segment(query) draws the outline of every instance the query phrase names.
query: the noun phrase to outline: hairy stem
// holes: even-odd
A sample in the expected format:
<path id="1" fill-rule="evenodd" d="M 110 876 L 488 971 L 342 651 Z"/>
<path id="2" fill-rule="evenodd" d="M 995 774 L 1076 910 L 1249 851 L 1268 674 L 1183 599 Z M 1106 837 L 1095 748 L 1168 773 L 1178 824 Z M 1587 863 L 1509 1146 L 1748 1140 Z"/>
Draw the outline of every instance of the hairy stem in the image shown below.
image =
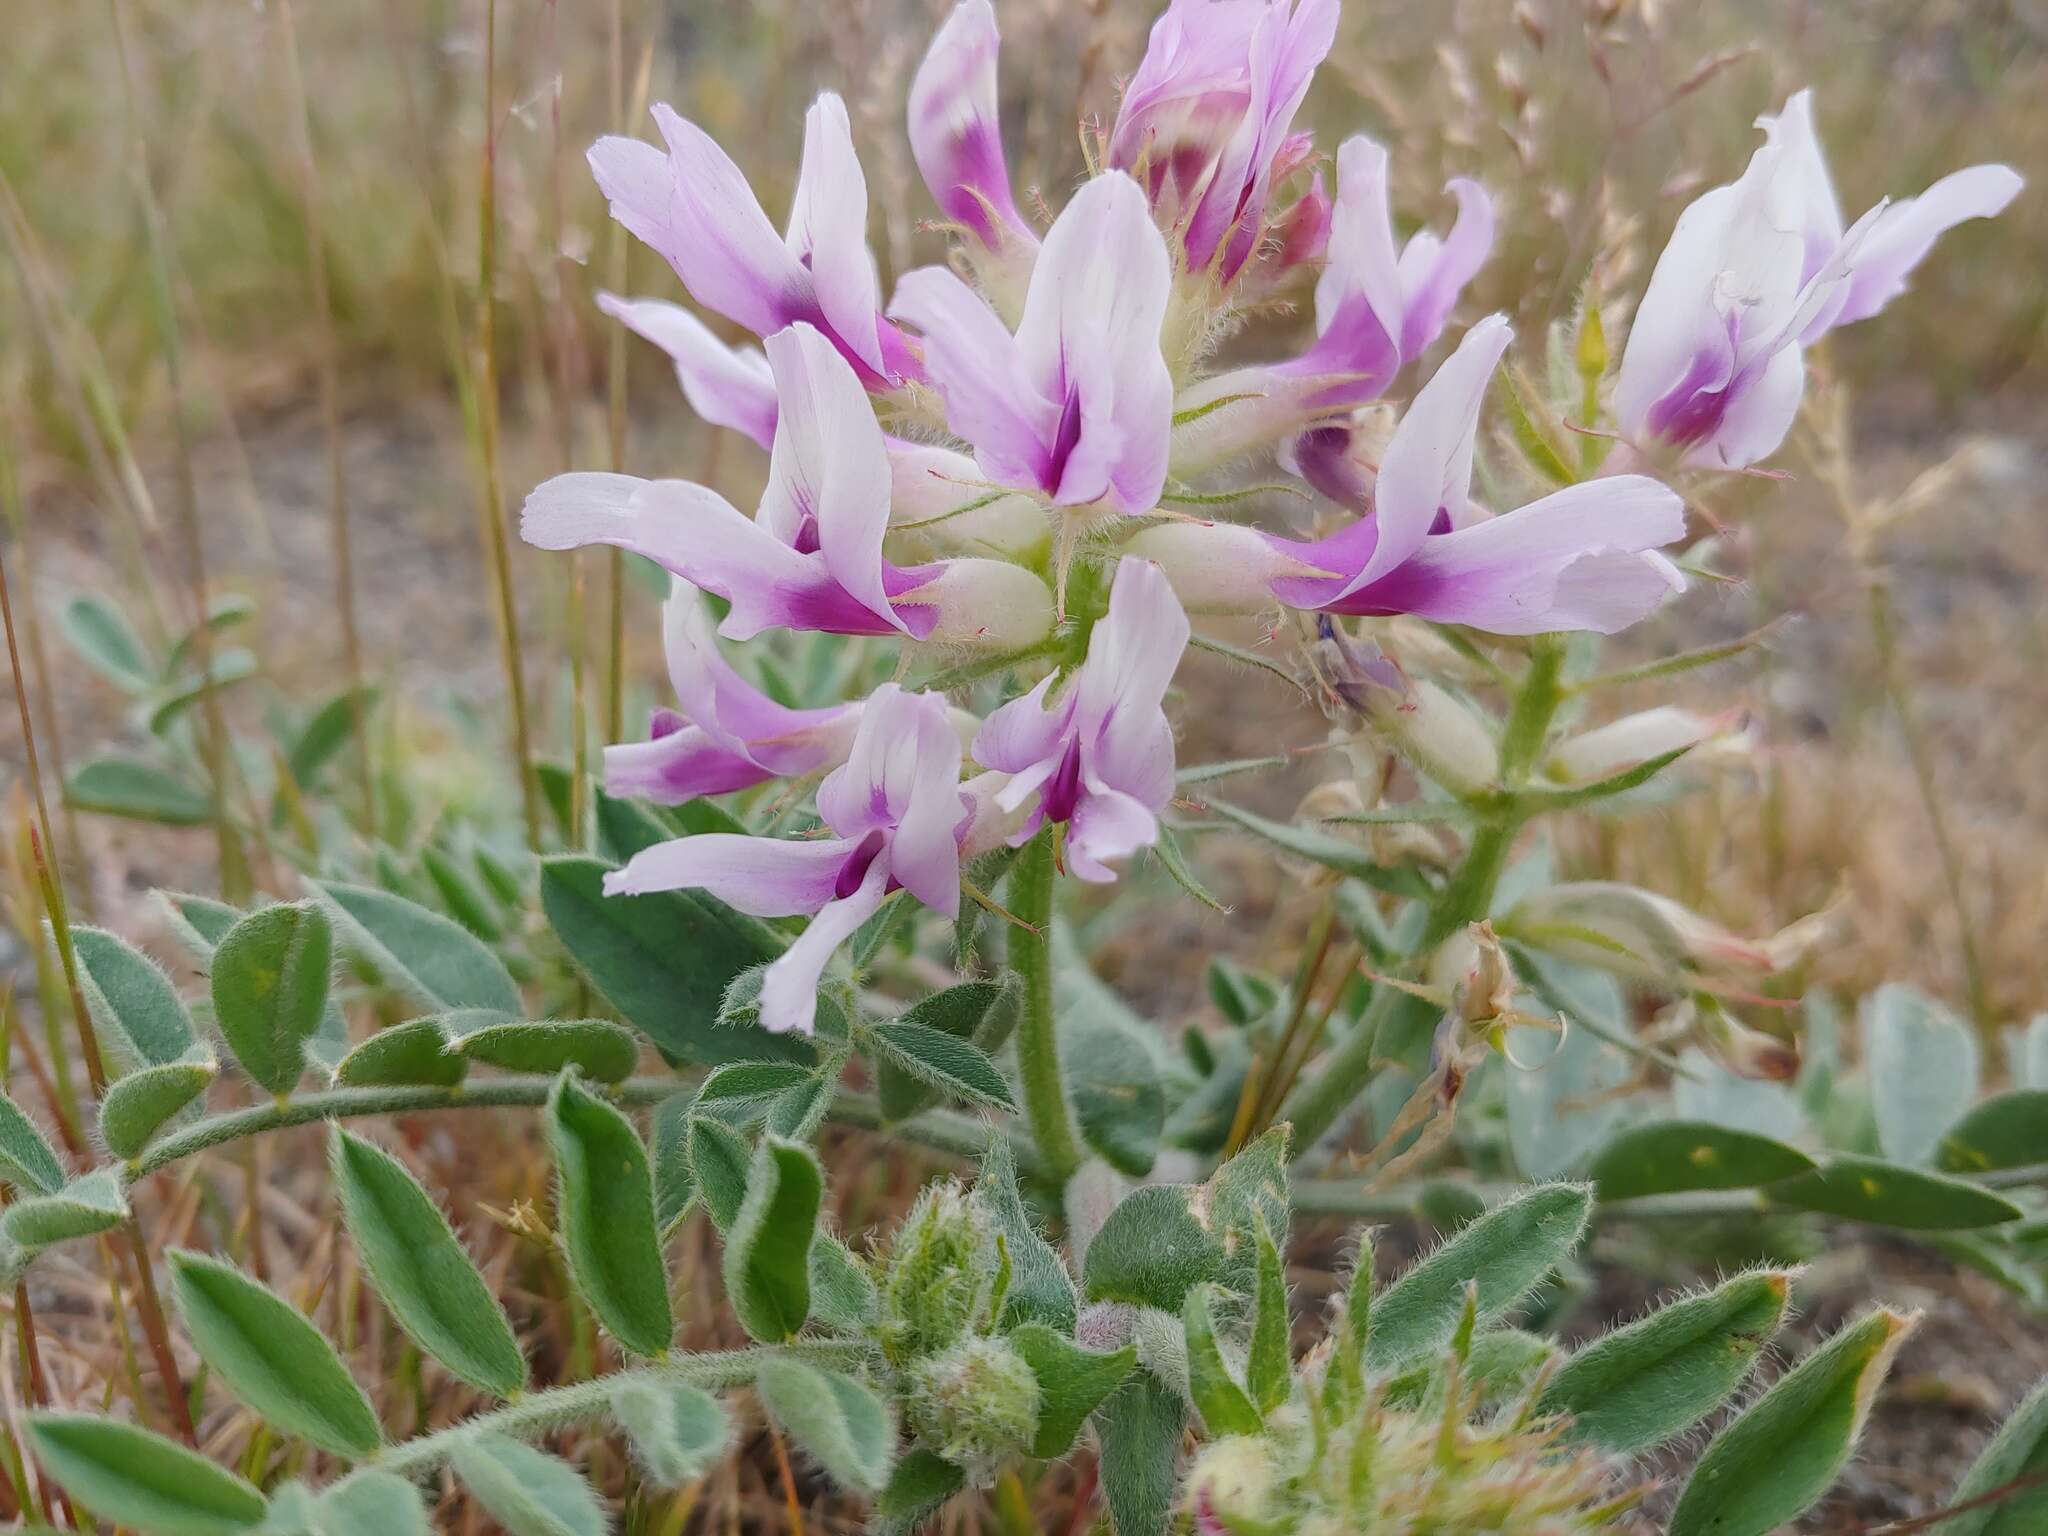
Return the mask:
<path id="1" fill-rule="evenodd" d="M 1021 925 L 1008 930 L 1008 962 L 1024 981 L 1024 1000 L 1016 1041 L 1027 1119 L 1048 1178 L 1062 1187 L 1083 1160 L 1064 1086 L 1058 1053 L 1051 948 L 1055 872 L 1051 826 L 1042 828 L 1021 853 L 1010 876 L 1011 905 Z"/>
<path id="2" fill-rule="evenodd" d="M 849 1367 L 859 1363 L 867 1346 L 856 1342 L 804 1341 L 788 1345 L 674 1356 L 586 1381 L 532 1393 L 504 1406 L 386 1450 L 368 1464 L 384 1471 L 417 1474 L 443 1463 L 468 1438 L 491 1432 L 527 1439 L 567 1424 L 592 1421 L 607 1413 L 614 1390 L 628 1382 L 686 1383 L 709 1389 L 729 1388 L 751 1382 L 766 1359 L 791 1354 L 818 1365 Z"/>

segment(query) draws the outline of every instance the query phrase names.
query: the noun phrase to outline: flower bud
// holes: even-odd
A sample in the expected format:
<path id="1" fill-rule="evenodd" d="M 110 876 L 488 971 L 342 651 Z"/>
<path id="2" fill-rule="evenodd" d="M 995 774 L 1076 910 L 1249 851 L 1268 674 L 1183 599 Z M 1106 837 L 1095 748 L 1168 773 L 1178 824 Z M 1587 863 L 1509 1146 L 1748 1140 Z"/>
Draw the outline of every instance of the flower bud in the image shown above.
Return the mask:
<path id="1" fill-rule="evenodd" d="M 958 558 L 937 565 L 933 579 L 895 599 L 900 608 L 926 604 L 936 609 L 937 621 L 927 638 L 932 642 L 1014 649 L 1032 644 L 1050 634 L 1054 620 L 1052 594 L 1041 579 L 1031 571 L 1005 561 L 976 558 Z"/>
<path id="2" fill-rule="evenodd" d="M 970 1338 L 940 1354 L 920 1361 L 911 1369 L 907 1408 L 910 1425 L 926 1446 L 964 1469 L 971 1483 L 986 1486 L 1003 1460 L 1028 1450 L 1036 1430 L 1040 1403 L 1040 1384 L 1028 1363 L 1006 1342 L 997 1338 Z"/>
<path id="3" fill-rule="evenodd" d="M 1231 1436 L 1204 1447 L 1191 1465 L 1186 1484 L 1186 1500 L 1197 1531 L 1211 1536 L 1272 1526 L 1280 1515 L 1272 1448 L 1266 1440 L 1249 1436 Z"/>
<path id="4" fill-rule="evenodd" d="M 938 1353 L 952 1345 L 981 1322 L 1000 1264 L 993 1228 L 984 1208 L 954 1180 L 926 1186 L 898 1231 L 880 1268 L 880 1322 L 876 1330 L 886 1352 L 898 1363 Z"/>
<path id="5" fill-rule="evenodd" d="M 1503 922 L 1512 934 L 1561 957 L 1626 977 L 1666 981 L 1769 974 L 1795 962 L 1824 930 L 1826 913 L 1805 920 L 1766 940 L 1748 939 L 1666 897 L 1618 882 L 1567 882 L 1539 890 L 1519 903 Z"/>
<path id="6" fill-rule="evenodd" d="M 1759 1081 L 1786 1082 L 1796 1077 L 1801 1067 L 1801 1053 L 1797 1044 L 1745 1026 L 1710 998 L 1696 1005 L 1696 1035 L 1707 1052 L 1736 1076 Z"/>
<path id="7" fill-rule="evenodd" d="M 1633 714 L 1564 741 L 1550 755 L 1543 767 L 1547 777 L 1567 785 L 1581 785 L 1612 777 L 1648 761 L 1682 749 L 1691 749 L 1685 763 L 1731 759 L 1747 754 L 1753 746 L 1746 729 L 1749 719 L 1746 711 L 1736 709 L 1705 716 L 1668 705 Z"/>

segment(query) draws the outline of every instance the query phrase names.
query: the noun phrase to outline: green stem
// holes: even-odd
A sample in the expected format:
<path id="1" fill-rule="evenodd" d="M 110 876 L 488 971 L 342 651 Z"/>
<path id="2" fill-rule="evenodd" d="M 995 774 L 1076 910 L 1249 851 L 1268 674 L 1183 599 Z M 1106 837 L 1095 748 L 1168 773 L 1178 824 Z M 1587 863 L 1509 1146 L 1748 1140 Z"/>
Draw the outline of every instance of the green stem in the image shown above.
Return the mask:
<path id="1" fill-rule="evenodd" d="M 1475 827 L 1462 862 L 1433 900 L 1414 953 L 1420 959 L 1464 926 L 1485 918 L 1527 812 L 1518 793 L 1538 763 L 1556 713 L 1566 694 L 1563 683 L 1564 645 L 1556 637 L 1536 637 L 1529 666 L 1511 704 L 1501 746 L 1501 785 L 1508 793 L 1485 798 L 1486 818 Z M 1291 1155 L 1299 1159 L 1328 1131 L 1365 1090 L 1372 1077 L 1380 1022 L 1402 994 L 1382 985 L 1359 1022 L 1304 1083 L 1291 1094 L 1279 1117 L 1292 1123 Z"/>
<path id="2" fill-rule="evenodd" d="M 859 1364 L 867 1349 L 859 1342 L 807 1341 L 773 1348 L 761 1347 L 672 1357 L 586 1381 L 529 1394 L 505 1406 L 388 1449 L 364 1464 L 366 1468 L 417 1475 L 446 1461 L 464 1441 L 489 1432 L 527 1439 L 564 1425 L 597 1419 L 608 1413 L 613 1393 L 623 1384 L 640 1381 L 663 1384 L 687 1383 L 711 1390 L 751 1383 L 764 1360 L 780 1355 L 795 1355 L 816 1364 L 845 1368 Z"/>
<path id="3" fill-rule="evenodd" d="M 244 1138 L 298 1125 L 371 1116 L 471 1108 L 537 1107 L 546 1103 L 555 1079 L 547 1077 L 511 1077 L 450 1086 L 392 1086 L 335 1088 L 226 1112 L 196 1122 L 154 1143 L 126 1171 L 130 1184 L 186 1158 Z M 940 1151 L 972 1159 L 986 1150 L 991 1131 L 980 1119 L 936 1109 L 890 1127 L 894 1133 Z M 669 1075 L 629 1078 L 608 1090 L 617 1103 L 648 1106 L 690 1089 L 688 1080 Z M 830 1117 L 837 1122 L 869 1128 L 881 1128 L 884 1119 L 873 1096 L 843 1091 L 836 1095 Z M 1020 1164 L 1032 1160 L 1029 1148 L 1018 1148 Z"/>
<path id="4" fill-rule="evenodd" d="M 1059 1061 L 1051 955 L 1054 878 L 1052 827 L 1046 826 L 1024 848 L 1011 872 L 1009 887 L 1013 911 L 1024 927 L 1011 927 L 1008 934 L 1008 963 L 1024 981 L 1024 1002 L 1015 1042 L 1027 1117 L 1047 1177 L 1062 1187 L 1083 1161 L 1066 1095 Z"/>

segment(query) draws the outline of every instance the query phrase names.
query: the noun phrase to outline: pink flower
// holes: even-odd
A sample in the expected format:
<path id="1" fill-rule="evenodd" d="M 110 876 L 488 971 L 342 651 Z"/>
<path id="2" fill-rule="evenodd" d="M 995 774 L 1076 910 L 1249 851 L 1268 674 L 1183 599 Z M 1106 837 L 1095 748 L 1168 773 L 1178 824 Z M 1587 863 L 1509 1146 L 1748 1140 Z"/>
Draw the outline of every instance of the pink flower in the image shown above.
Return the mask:
<path id="1" fill-rule="evenodd" d="M 1272 187 L 1306 157 L 1306 137 L 1289 133 L 1316 69 L 1333 44 L 1340 5 L 1335 0 L 1173 0 L 1151 30 L 1146 55 L 1125 90 L 1109 146 L 1113 166 L 1141 173 L 1149 196 L 1181 231 L 1188 271 L 1204 271 L 1217 261 L 1217 277 L 1227 284 L 1243 266 L 1260 240 Z"/>
<path id="2" fill-rule="evenodd" d="M 1813 125 L 1810 92 L 1792 96 L 1779 116 L 1758 119 L 1767 136 L 1739 180 L 1703 194 L 1682 213 L 1652 275 L 1629 336 L 1616 387 L 1616 412 L 1627 436 L 1684 450 L 1690 463 L 1723 468 L 1742 468 L 1774 453 L 1790 429 L 1804 393 L 1803 349 L 1836 326 L 1873 316 L 1898 294 L 1940 234 L 1964 220 L 2000 213 L 2024 184 L 2006 165 L 1980 165 L 1946 176 L 1917 197 L 1875 206 L 1846 231 Z"/>
<path id="3" fill-rule="evenodd" d="M 1015 207 L 1003 148 L 997 96 L 998 31 L 990 0 L 961 0 L 933 41 L 912 83 L 908 106 L 910 141 L 920 173 L 946 217 L 970 231 L 992 252 L 1013 240 L 1035 249 L 1038 239 Z"/>
<path id="4" fill-rule="evenodd" d="M 760 917 L 812 915 L 811 925 L 766 969 L 760 1001 L 762 1026 L 772 1032 L 813 1032 L 818 985 L 834 954 L 898 887 L 948 919 L 958 914 L 960 859 L 957 838 L 971 809 L 960 788 L 961 747 L 942 698 L 884 684 L 866 701 L 847 761 L 826 777 L 817 794 L 818 811 L 833 836 L 800 842 L 735 834 L 703 834 L 672 840 L 644 850 L 604 880 L 606 895 L 703 889 L 739 910 Z"/>
<path id="5" fill-rule="evenodd" d="M 1504 318 L 1495 315 L 1477 324 L 1412 402 L 1384 455 L 1373 489 L 1371 511 L 1331 537 L 1306 543 L 1230 524 L 1173 523 L 1149 528 L 1128 543 L 1129 551 L 1159 561 L 1185 604 L 1194 611 L 1255 612 L 1274 603 L 1335 614 L 1378 615 L 1405 613 L 1505 635 L 1580 629 L 1611 633 L 1640 619 L 1684 582 L 1674 566 L 1651 551 L 1684 535 L 1683 504 L 1671 490 L 1641 475 L 1618 475 L 1566 488 L 1501 516 L 1489 516 L 1469 499 L 1476 430 L 1486 388 L 1513 335 Z"/>
<path id="6" fill-rule="evenodd" d="M 766 346 L 778 401 L 768 484 L 755 518 L 749 519 L 706 486 L 584 471 L 557 476 L 531 493 L 522 514 L 522 537 L 548 550 L 606 543 L 643 555 L 691 584 L 718 594 L 732 605 L 720 633 L 741 640 L 773 627 L 847 634 L 901 634 L 910 639 L 1020 646 L 1044 637 L 1052 622 L 1050 595 L 1036 575 L 1016 565 L 990 559 L 957 559 L 904 568 L 882 556 L 890 512 L 892 473 L 884 438 L 858 377 L 826 337 L 805 323 L 771 335 Z"/>
<path id="7" fill-rule="evenodd" d="M 1353 136 L 1338 151 L 1338 195 L 1330 217 L 1326 264 L 1315 291 L 1316 340 L 1303 354 L 1285 363 L 1253 366 L 1219 374 L 1186 392 L 1176 403 L 1183 415 L 1203 405 L 1226 401 L 1177 431 L 1172 454 L 1176 474 L 1212 467 L 1263 443 L 1297 432 L 1310 422 L 1379 397 L 1404 365 L 1420 356 L 1440 335 L 1460 294 L 1486 260 L 1494 237 L 1494 216 L 1489 197 L 1477 183 L 1459 178 L 1448 184 L 1459 211 L 1447 237 L 1422 229 L 1397 250 L 1389 205 L 1387 151 L 1367 137 Z"/>
<path id="8" fill-rule="evenodd" d="M 1173 407 L 1171 378 L 1159 339 L 1172 281 L 1169 257 L 1138 186 L 1113 171 L 1087 181 L 1055 222 L 1033 267 L 1023 313 L 1014 336 L 987 303 L 948 268 L 927 266 L 903 277 L 889 312 L 922 330 L 925 368 L 943 400 L 950 429 L 969 443 L 986 478 L 1069 507 L 1104 501 L 1123 512 L 1151 511 L 1163 486 Z"/>
<path id="9" fill-rule="evenodd" d="M 664 646 L 670 678 L 681 710 L 659 712 L 648 741 L 608 746 L 604 753 L 604 786 L 612 796 L 639 797 L 670 805 L 745 788 L 779 777 L 803 776 L 845 761 L 862 711 L 858 703 L 818 709 L 794 709 L 781 705 L 747 682 L 719 651 L 701 593 L 679 581 L 664 606 Z"/>
<path id="10" fill-rule="evenodd" d="M 1174 780 L 1173 735 L 1161 705 L 1190 633 L 1188 621 L 1161 570 L 1146 560 L 1127 559 L 1118 562 L 1107 614 L 1090 635 L 1087 656 L 1057 700 L 1047 703 L 1056 679 L 1049 676 L 1028 694 L 1001 707 L 983 724 L 972 749 L 977 762 L 1013 775 L 994 797 L 998 809 L 1014 813 L 1037 794 L 1037 810 L 1012 834 L 1012 843 L 1022 843 L 1046 820 L 1068 824 L 1067 863 L 1077 876 L 1102 883 L 1115 879 L 1114 864 L 1158 838 L 1158 815 L 1171 797 Z"/>
<path id="11" fill-rule="evenodd" d="M 866 239 L 867 193 L 842 99 L 831 92 L 820 96 L 807 115 L 801 168 L 786 234 L 777 235 L 740 170 L 708 135 L 663 104 L 652 109 L 668 152 L 622 137 L 602 137 L 589 152 L 589 163 L 616 219 L 665 258 L 699 304 L 764 337 L 802 321 L 830 338 L 870 388 L 889 388 L 916 373 L 915 364 L 896 329 L 880 317 L 879 275 Z"/>

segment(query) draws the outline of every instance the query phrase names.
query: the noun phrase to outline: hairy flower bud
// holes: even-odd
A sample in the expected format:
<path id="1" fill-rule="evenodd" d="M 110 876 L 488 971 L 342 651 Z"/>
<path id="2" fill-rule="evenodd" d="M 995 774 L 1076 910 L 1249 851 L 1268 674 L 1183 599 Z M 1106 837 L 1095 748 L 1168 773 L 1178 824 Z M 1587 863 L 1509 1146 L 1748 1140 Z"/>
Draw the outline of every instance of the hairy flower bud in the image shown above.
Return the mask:
<path id="1" fill-rule="evenodd" d="M 1740 708 L 1706 716 L 1669 705 L 1636 713 L 1568 739 L 1557 746 L 1543 765 L 1546 776 L 1568 785 L 1582 785 L 1608 778 L 1670 753 L 1685 750 L 1687 764 L 1738 758 L 1747 754 L 1753 745 L 1746 730 L 1750 716 Z"/>
<path id="2" fill-rule="evenodd" d="M 877 1331 L 886 1352 L 899 1363 L 942 1352 L 976 1327 L 983 1317 L 1000 1265 L 993 1227 L 983 1207 L 954 1180 L 927 1186 L 902 1224 L 881 1267 L 880 1296 L 882 1319 Z"/>
<path id="3" fill-rule="evenodd" d="M 1795 963 L 1827 932 L 1829 913 L 1815 914 L 1766 939 L 1748 939 L 1667 897 L 1616 881 L 1566 882 L 1537 891 L 1518 904 L 1502 923 L 1513 935 L 1564 958 L 1629 978 L 1669 981 L 1769 975 Z"/>
<path id="4" fill-rule="evenodd" d="M 1193 1462 L 1185 1486 L 1186 1503 L 1198 1532 L 1211 1536 L 1247 1529 L 1260 1529 L 1270 1526 L 1278 1512 L 1272 1446 L 1266 1439 L 1249 1436 L 1232 1436 L 1205 1446 Z"/>
<path id="5" fill-rule="evenodd" d="M 1028 1450 L 1037 1426 L 1040 1397 L 1039 1383 L 1029 1364 L 1006 1342 L 997 1338 L 972 1338 L 917 1363 L 911 1370 L 907 1407 L 910 1426 L 931 1450 L 962 1467 L 971 1482 L 985 1486 L 1003 1460 Z"/>

